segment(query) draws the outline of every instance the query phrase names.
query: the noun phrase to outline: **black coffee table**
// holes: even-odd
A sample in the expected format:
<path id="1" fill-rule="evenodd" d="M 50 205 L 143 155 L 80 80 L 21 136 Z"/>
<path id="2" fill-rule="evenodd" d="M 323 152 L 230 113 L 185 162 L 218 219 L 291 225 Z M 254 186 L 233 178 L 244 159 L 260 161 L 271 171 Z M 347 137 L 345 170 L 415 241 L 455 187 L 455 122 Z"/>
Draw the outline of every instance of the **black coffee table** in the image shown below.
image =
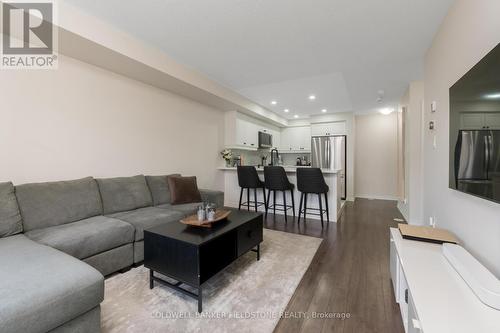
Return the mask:
<path id="1" fill-rule="evenodd" d="M 174 289 L 198 300 L 198 312 L 202 312 L 202 285 L 209 279 L 248 251 L 257 251 L 257 260 L 260 260 L 260 244 L 263 239 L 263 217 L 262 213 L 235 210 L 230 208 L 224 208 L 232 211 L 227 219 L 216 223 L 210 228 L 190 226 L 177 222 L 169 223 L 149 229 L 144 231 L 144 266 L 150 270 L 150 286 L 152 290 L 155 281 Z M 171 283 L 154 275 L 154 271 L 178 281 L 175 283 Z M 198 289 L 196 294 L 182 287 L 183 284 Z"/>

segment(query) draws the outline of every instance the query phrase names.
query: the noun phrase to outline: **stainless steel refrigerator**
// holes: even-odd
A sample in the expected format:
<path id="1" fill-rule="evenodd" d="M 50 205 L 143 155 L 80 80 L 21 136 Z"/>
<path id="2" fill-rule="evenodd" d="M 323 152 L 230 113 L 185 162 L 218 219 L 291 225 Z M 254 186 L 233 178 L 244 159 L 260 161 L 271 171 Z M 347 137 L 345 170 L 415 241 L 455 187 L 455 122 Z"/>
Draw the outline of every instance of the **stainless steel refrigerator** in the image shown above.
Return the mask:
<path id="1" fill-rule="evenodd" d="M 487 198 L 491 200 L 500 201 L 500 130 L 460 130 L 455 149 L 455 188 L 461 191 Z"/>
<path id="2" fill-rule="evenodd" d="M 339 170 L 338 175 L 341 184 L 339 190 L 338 188 L 342 200 L 346 200 L 346 136 L 320 136 L 318 137 L 312 137 L 311 148 L 311 162 L 312 166 L 327 169 L 335 169 Z"/>

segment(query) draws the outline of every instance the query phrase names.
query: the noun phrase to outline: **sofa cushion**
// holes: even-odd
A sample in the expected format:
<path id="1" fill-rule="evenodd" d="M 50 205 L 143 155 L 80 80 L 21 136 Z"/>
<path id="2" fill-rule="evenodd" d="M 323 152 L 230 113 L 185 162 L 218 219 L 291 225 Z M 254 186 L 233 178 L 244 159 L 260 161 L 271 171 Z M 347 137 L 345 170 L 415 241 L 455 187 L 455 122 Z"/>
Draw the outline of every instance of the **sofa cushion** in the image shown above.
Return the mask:
<path id="1" fill-rule="evenodd" d="M 73 222 L 98 215 L 102 215 L 102 206 L 98 188 L 95 180 L 91 177 L 81 179 L 66 181 L 26 184 L 16 186 L 16 194 L 21 214 L 23 218 L 24 231 L 28 231 L 40 228 L 44 228 Z"/>
<path id="2" fill-rule="evenodd" d="M 190 177 L 171 176 L 167 177 L 168 184 L 169 184 L 171 199 L 170 203 L 174 205 L 192 203 L 198 202 L 202 201 L 200 192 L 197 186 L 197 182 L 196 177 Z"/>
<path id="3" fill-rule="evenodd" d="M 135 241 L 143 240 L 143 233 L 144 229 L 151 228 L 166 223 L 178 221 L 185 216 L 181 212 L 172 210 L 156 208 L 157 207 L 147 207 L 132 211 L 113 214 L 109 216 L 115 218 L 131 223 L 135 228 Z"/>
<path id="4" fill-rule="evenodd" d="M 139 176 L 101 179 L 97 179 L 102 199 L 104 214 L 111 214 L 113 213 L 127 211 L 149 206 L 153 203 L 150 191 L 147 185 L 146 180 L 144 175 L 137 175 Z"/>
<path id="5" fill-rule="evenodd" d="M 85 313 L 99 305 L 104 296 L 104 280 L 102 275 L 93 268 L 79 260 L 55 249 L 37 243 L 22 235 L 17 235 L 0 239 L 0 253 L 5 254 L 0 256 L 0 332 L 5 333 L 21 332 L 25 333 L 38 332 L 47 332 Z"/>
<path id="6" fill-rule="evenodd" d="M 191 215 L 195 213 L 196 213 L 198 207 L 203 204 L 202 202 L 198 202 L 196 203 L 192 203 L 176 205 L 166 204 L 161 205 L 157 206 L 157 208 L 170 210 L 177 211 L 181 213 L 185 216 Z"/>
<path id="7" fill-rule="evenodd" d="M 42 244 L 50 246 L 66 253 L 80 259 L 84 259 L 102 252 L 133 242 L 135 230 L 133 226 L 128 223 L 115 219 L 103 216 L 97 216 L 91 218 L 67 224 L 42 229 L 38 229 L 27 232 L 26 236 L 33 240 Z"/>
<path id="8" fill-rule="evenodd" d="M 152 196 L 153 201 L 153 205 L 155 206 L 163 204 L 170 203 L 171 198 L 170 194 L 170 190 L 168 185 L 167 178 L 169 176 L 182 176 L 179 174 L 171 174 L 173 175 L 150 176 L 146 176 L 146 180 Z"/>
<path id="9" fill-rule="evenodd" d="M 13 184 L 10 182 L 6 182 L 4 183 L 0 183 L 0 238 L 3 237 L 13 235 L 22 232 L 22 221 L 17 202 L 15 195 L 15 190 Z"/>
<path id="10" fill-rule="evenodd" d="M 202 199 L 203 202 L 207 202 L 214 203 L 218 209 L 224 207 L 224 192 L 215 190 L 201 189 L 200 188 L 200 192 Z"/>

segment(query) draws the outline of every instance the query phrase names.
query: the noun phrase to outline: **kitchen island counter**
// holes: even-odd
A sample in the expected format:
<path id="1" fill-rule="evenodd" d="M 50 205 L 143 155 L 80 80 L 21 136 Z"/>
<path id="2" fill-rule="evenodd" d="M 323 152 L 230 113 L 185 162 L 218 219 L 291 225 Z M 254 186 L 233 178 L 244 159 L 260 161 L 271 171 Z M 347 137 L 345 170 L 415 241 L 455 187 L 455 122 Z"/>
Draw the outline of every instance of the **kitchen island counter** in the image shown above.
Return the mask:
<path id="1" fill-rule="evenodd" d="M 344 202 L 341 198 L 341 194 L 338 190 L 340 186 L 339 170 L 326 169 L 322 169 L 325 181 L 329 187 L 328 198 L 328 203 L 330 214 L 330 222 L 336 222 L 341 215 Z M 219 167 L 218 170 L 224 174 L 225 205 L 231 207 L 238 207 L 240 194 L 240 188 L 238 182 L 238 177 L 236 171 L 236 167 Z M 297 190 L 297 184 L 296 169 L 302 167 L 308 166 L 283 166 L 290 182 L 295 185 L 294 192 L 295 208 L 297 218 L 301 193 Z M 309 208 L 319 208 L 318 196 L 313 194 L 309 194 L 307 202 L 308 212 L 314 212 Z M 277 190 L 276 200 L 278 204 L 283 204 L 283 193 Z M 263 193 L 260 188 L 257 192 L 257 201 L 263 202 Z M 292 203 L 290 191 L 285 191 L 287 205 Z M 263 167 L 255 167 L 262 181 L 263 179 Z M 320 220 L 319 216 L 308 214 L 307 219 L 311 219 Z M 253 190 L 250 191 L 250 201 L 254 198 Z M 265 211 L 264 207 L 260 206 L 257 211 Z M 243 198 L 245 203 L 247 195 L 245 191 Z M 287 212 L 289 216 L 293 215 L 291 209 Z M 280 211 L 276 211 L 276 214 L 284 214 Z M 326 213 L 323 220 L 326 222 Z M 253 205 L 250 210 L 254 210 Z M 321 197 L 324 201 L 324 196 Z M 272 214 L 272 209 L 269 210 Z"/>
<path id="2" fill-rule="evenodd" d="M 287 173 L 295 173 L 297 168 L 310 168 L 310 166 L 283 166 L 283 167 Z M 330 169 L 322 169 L 323 174 L 337 174 L 340 170 Z M 236 167 L 221 167 L 217 169 L 219 170 L 223 170 L 232 171 L 230 170 L 236 171 Z M 263 167 L 257 167 L 256 165 L 255 169 L 256 167 L 257 172 L 263 172 Z"/>

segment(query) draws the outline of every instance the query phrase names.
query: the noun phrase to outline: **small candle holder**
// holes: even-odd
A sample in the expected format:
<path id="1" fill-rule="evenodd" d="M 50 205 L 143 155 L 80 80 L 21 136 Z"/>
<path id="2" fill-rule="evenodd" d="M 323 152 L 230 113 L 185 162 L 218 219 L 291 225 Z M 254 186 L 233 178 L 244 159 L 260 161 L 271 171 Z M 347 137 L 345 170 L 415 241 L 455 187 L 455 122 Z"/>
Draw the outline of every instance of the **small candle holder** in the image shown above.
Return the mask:
<path id="1" fill-rule="evenodd" d="M 207 203 L 206 206 L 205 210 L 206 214 L 206 218 L 208 221 L 212 221 L 215 219 L 216 209 L 216 205 L 213 203 Z"/>

